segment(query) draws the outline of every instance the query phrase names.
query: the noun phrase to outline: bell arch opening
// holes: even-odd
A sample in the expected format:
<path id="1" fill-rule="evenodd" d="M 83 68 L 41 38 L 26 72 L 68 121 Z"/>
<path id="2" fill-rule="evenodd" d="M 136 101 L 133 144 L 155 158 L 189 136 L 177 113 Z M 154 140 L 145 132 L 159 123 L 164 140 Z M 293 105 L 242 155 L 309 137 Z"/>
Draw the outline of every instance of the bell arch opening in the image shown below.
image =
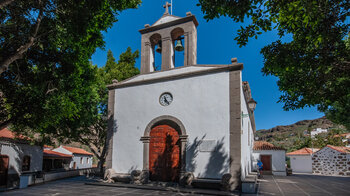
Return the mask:
<path id="1" fill-rule="evenodd" d="M 150 72 L 157 71 L 161 70 L 162 54 L 162 38 L 160 34 L 156 33 L 155 32 L 149 39 L 151 46 L 150 55 L 149 53 L 150 59 Z"/>
<path id="2" fill-rule="evenodd" d="M 172 46 L 173 50 L 172 59 L 174 67 L 177 67 L 184 66 L 185 52 L 184 33 L 185 33 L 183 29 L 179 27 L 177 27 L 171 31 Z"/>

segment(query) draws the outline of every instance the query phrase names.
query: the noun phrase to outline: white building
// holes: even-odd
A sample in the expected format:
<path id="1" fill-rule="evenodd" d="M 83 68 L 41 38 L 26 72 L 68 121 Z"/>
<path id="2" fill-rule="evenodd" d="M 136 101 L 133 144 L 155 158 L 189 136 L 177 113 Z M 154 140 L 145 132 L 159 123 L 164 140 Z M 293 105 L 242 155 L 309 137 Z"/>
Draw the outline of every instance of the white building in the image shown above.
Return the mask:
<path id="1" fill-rule="evenodd" d="M 286 174 L 285 149 L 278 147 L 277 147 L 272 144 L 265 141 L 256 141 L 254 142 L 253 155 L 253 160 L 254 158 L 253 165 L 255 171 L 257 168 L 257 160 L 261 160 L 263 164 L 263 173 L 265 174 L 269 174 L 285 176 Z"/>
<path id="2" fill-rule="evenodd" d="M 321 133 L 326 133 L 329 131 L 327 129 L 317 128 L 311 131 L 311 137 L 313 138 L 317 135 Z"/>
<path id="3" fill-rule="evenodd" d="M 78 169 L 91 168 L 92 166 L 92 162 L 93 154 L 84 150 L 84 149 L 72 147 L 65 146 L 61 146 L 52 150 L 53 151 L 69 155 L 73 156 L 72 157 L 69 166 L 70 169 Z"/>
<path id="4" fill-rule="evenodd" d="M 314 154 L 312 159 L 313 161 L 312 166 L 313 172 L 314 174 L 331 175 L 337 175 L 350 176 L 350 147 L 326 145 L 328 146 L 326 146 L 315 153 Z"/>
<path id="5" fill-rule="evenodd" d="M 294 173 L 312 173 L 312 155 L 320 149 L 317 148 L 304 148 L 288 153 L 287 154 L 287 155 L 290 159 L 290 165 L 293 172 Z"/>
<path id="6" fill-rule="evenodd" d="M 134 170 L 143 170 L 144 174 L 148 173 L 153 181 L 177 181 L 185 175 L 193 174 L 196 179 L 221 179 L 224 174 L 230 174 L 234 182 L 231 187 L 236 188 L 241 180 L 251 171 L 251 157 L 255 126 L 253 110 L 248 108 L 249 103 L 254 109 L 256 102 L 252 100 L 249 86 L 247 82 L 242 83 L 242 74 L 243 64 L 237 62 L 236 58 L 232 60 L 232 64 L 222 65 L 200 65 L 196 64 L 197 44 L 197 28 L 198 23 L 194 15 L 188 12 L 186 17 L 182 18 L 170 15 L 166 12 L 153 26 L 145 25 L 145 29 L 140 30 L 142 37 L 141 62 L 141 74 L 130 79 L 109 85 L 109 120 L 107 168 L 111 168 L 120 174 L 127 174 Z M 184 67 L 174 67 L 174 53 L 178 52 L 174 48 L 181 38 L 184 45 Z M 162 53 L 161 70 L 155 71 L 155 48 Z M 156 47 L 161 45 L 161 49 Z"/>
<path id="7" fill-rule="evenodd" d="M 0 130 L 0 187 L 5 186 L 10 187 L 19 185 L 19 181 L 20 175 L 28 173 L 37 172 L 42 171 L 43 150 L 40 146 L 36 146 L 30 145 L 27 139 L 21 135 L 17 136 L 7 128 L 3 128 L 5 129 Z"/>

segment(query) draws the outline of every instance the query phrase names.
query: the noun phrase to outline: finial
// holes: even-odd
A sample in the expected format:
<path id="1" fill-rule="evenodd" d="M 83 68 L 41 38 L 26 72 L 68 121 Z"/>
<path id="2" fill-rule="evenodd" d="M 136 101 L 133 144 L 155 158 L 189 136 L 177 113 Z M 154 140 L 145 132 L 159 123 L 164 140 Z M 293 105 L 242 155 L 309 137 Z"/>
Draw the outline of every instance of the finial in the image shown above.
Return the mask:
<path id="1" fill-rule="evenodd" d="M 191 16 L 192 14 L 190 11 L 188 12 L 186 12 L 186 16 Z"/>
<path id="2" fill-rule="evenodd" d="M 237 58 L 232 58 L 231 61 L 232 65 L 233 63 L 237 63 L 238 59 L 237 61 Z"/>
<path id="3" fill-rule="evenodd" d="M 163 15 L 169 15 L 169 12 L 168 7 L 169 7 L 172 5 L 168 2 L 167 1 L 165 5 L 162 6 L 165 8 L 165 11 Z"/>
<path id="4" fill-rule="evenodd" d="M 151 26 L 149 24 L 145 24 L 144 27 L 147 28 Z"/>
<path id="5" fill-rule="evenodd" d="M 118 83 L 118 80 L 114 79 L 113 78 L 112 83 L 116 84 L 114 83 Z"/>

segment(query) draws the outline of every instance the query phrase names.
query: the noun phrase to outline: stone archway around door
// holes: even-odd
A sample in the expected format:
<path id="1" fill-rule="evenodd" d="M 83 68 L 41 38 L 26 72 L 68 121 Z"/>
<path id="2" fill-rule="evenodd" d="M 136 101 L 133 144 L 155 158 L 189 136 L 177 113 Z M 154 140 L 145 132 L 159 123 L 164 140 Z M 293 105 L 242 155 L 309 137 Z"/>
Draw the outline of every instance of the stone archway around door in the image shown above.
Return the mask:
<path id="1" fill-rule="evenodd" d="M 169 176 L 157 177 L 161 180 L 165 180 L 176 181 L 180 177 L 186 172 L 186 154 L 185 156 L 186 150 L 187 136 L 185 128 L 181 121 L 172 116 L 166 115 L 165 116 L 161 116 L 154 119 L 148 124 L 145 130 L 144 135 L 141 139 L 144 145 L 143 154 L 143 171 L 150 172 L 150 163 L 153 164 L 154 159 L 157 159 L 157 157 L 150 159 L 150 150 L 155 151 L 152 149 L 150 149 L 151 138 L 152 136 L 151 132 L 153 132 L 154 128 L 158 128 L 163 127 L 161 128 L 168 130 L 161 133 L 159 130 L 154 132 L 160 137 L 162 136 L 166 138 L 166 134 L 172 136 L 167 138 L 172 140 L 177 139 L 176 143 L 179 149 L 179 159 L 178 172 L 177 172 L 179 176 L 173 175 Z M 165 150 L 166 141 L 161 144 L 156 144 L 156 147 L 161 147 L 163 144 L 163 150 Z M 153 154 L 152 156 L 158 156 Z M 152 163 L 149 161 L 152 160 Z M 176 160 L 176 158 L 173 159 Z M 173 142 L 168 142 L 171 143 Z"/>

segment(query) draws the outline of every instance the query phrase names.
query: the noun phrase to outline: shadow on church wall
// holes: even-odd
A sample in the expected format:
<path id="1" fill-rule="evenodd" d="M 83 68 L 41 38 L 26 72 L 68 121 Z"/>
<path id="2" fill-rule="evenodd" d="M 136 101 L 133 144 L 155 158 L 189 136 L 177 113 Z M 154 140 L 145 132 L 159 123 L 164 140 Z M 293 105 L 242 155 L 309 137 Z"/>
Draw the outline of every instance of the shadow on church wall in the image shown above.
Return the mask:
<path id="1" fill-rule="evenodd" d="M 205 168 L 204 172 L 200 176 L 204 178 L 221 178 L 224 174 L 229 172 L 230 160 L 228 154 L 225 150 L 224 145 L 224 136 L 221 140 L 217 141 L 216 145 L 214 150 L 210 152 L 210 157 L 208 163 Z"/>
<path id="2" fill-rule="evenodd" d="M 199 140 L 197 136 L 191 144 L 187 143 L 186 146 L 186 171 L 189 172 L 194 172 L 197 167 L 197 163 L 196 158 L 198 156 L 199 152 L 199 147 L 202 142 L 206 136 L 206 134 L 200 139 Z"/>

